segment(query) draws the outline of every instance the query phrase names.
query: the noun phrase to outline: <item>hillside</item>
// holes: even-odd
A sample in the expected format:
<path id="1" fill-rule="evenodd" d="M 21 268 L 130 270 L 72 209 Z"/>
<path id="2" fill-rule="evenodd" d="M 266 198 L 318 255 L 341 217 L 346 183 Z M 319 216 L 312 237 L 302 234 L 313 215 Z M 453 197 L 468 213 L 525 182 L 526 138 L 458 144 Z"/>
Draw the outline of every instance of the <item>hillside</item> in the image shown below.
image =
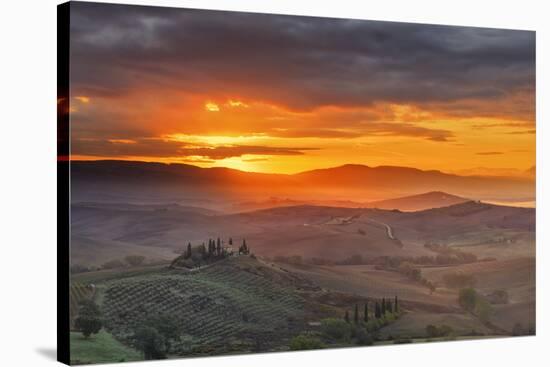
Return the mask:
<path id="1" fill-rule="evenodd" d="M 438 191 L 432 191 L 432 192 L 386 200 L 371 202 L 364 205 L 366 207 L 392 210 L 393 209 L 397 209 L 403 211 L 419 211 L 434 208 L 444 207 L 462 203 L 470 200 L 468 199 Z"/>
<path id="2" fill-rule="evenodd" d="M 72 252 L 73 264 L 96 265 L 131 254 L 141 254 L 150 259 L 171 259 L 190 242 L 194 245 L 219 237 L 241 241 L 245 237 L 255 254 L 269 257 L 298 255 L 308 258 L 314 257 L 339 260 L 358 254 L 367 257 L 390 256 L 418 256 L 430 254 L 422 245 L 427 241 L 440 241 L 456 246 L 491 245 L 492 241 L 499 245 L 513 247 L 529 253 L 533 252 L 532 239 L 535 223 L 535 209 L 507 207 L 473 202 L 467 202 L 447 207 L 414 212 L 403 212 L 375 209 L 312 206 L 308 205 L 273 208 L 250 212 L 233 214 L 224 214 L 187 207 L 132 206 L 107 204 L 76 204 L 72 206 Z M 393 239 L 389 236 L 387 225 L 391 228 Z M 513 239 L 514 243 L 506 243 L 507 239 Z"/>
<path id="3" fill-rule="evenodd" d="M 173 353 L 190 355 L 208 353 L 213 350 L 222 353 L 253 351 L 256 347 L 266 351 L 276 346 L 272 342 L 283 343 L 301 327 L 304 319 L 304 302 L 295 292 L 296 287 L 300 284 L 298 279 L 251 258 L 243 256 L 224 260 L 200 271 L 191 273 L 179 270 L 164 270 L 156 273 L 108 281 L 104 289 L 102 307 L 104 311 L 107 330 L 120 340 L 130 345 L 132 340 L 127 338 L 138 325 L 154 315 L 171 315 L 182 325 L 182 340 L 173 346 Z"/>

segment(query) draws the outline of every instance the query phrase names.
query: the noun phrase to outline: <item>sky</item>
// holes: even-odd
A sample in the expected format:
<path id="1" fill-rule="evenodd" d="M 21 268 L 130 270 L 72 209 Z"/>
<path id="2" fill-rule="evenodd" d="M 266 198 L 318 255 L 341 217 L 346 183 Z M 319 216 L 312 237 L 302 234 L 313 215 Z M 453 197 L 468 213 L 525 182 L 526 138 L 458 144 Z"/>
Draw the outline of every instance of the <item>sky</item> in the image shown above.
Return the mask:
<path id="1" fill-rule="evenodd" d="M 346 164 L 405 166 L 469 174 L 522 174 L 535 165 L 535 33 L 526 31 L 291 16 L 73 2 L 71 6 L 71 29 L 70 102 L 72 159 L 124 159 L 192 164 L 204 167 L 221 166 L 256 172 L 291 173 Z"/>

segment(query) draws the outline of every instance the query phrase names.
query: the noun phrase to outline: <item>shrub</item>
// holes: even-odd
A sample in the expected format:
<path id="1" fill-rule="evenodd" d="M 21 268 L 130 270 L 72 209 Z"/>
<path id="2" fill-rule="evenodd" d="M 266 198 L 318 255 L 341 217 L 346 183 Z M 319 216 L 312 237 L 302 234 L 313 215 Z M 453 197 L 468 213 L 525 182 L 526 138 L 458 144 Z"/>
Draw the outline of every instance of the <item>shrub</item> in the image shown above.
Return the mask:
<path id="1" fill-rule="evenodd" d="M 366 327 L 367 331 L 369 332 L 373 332 L 379 329 L 380 327 L 380 323 L 377 318 L 373 318 L 367 322 Z"/>
<path id="2" fill-rule="evenodd" d="M 356 333 L 357 344 L 360 345 L 372 345 L 374 341 L 372 337 L 366 332 L 364 328 L 361 327 L 357 329 L 355 335 Z"/>
<path id="3" fill-rule="evenodd" d="M 449 326 L 447 325 L 443 325 L 439 327 L 431 324 L 430 324 L 426 326 L 426 333 L 429 338 L 432 338 L 449 336 L 453 333 L 453 329 Z"/>
<path id="4" fill-rule="evenodd" d="M 493 310 L 489 302 L 483 298 L 479 297 L 478 297 L 476 301 L 476 303 L 474 311 L 477 316 L 483 321 L 488 321 L 491 314 Z"/>
<path id="5" fill-rule="evenodd" d="M 319 338 L 309 334 L 301 334 L 294 337 L 290 342 L 290 350 L 303 350 L 320 349 L 324 348 L 324 344 L 322 342 Z"/>
<path id="6" fill-rule="evenodd" d="M 321 328 L 324 334 L 330 338 L 337 340 L 344 341 L 349 340 L 351 333 L 351 328 L 350 324 L 341 319 L 337 319 L 329 318 L 330 319 L 325 319 L 321 321 Z"/>
<path id="7" fill-rule="evenodd" d="M 114 259 L 104 263 L 101 267 L 103 269 L 110 269 L 121 268 L 125 266 L 124 262 L 118 259 Z"/>
<path id="8" fill-rule="evenodd" d="M 83 265 L 77 264 L 73 264 L 70 268 L 70 273 L 72 274 L 76 274 L 80 273 L 87 272 L 91 271 L 91 269 Z"/>

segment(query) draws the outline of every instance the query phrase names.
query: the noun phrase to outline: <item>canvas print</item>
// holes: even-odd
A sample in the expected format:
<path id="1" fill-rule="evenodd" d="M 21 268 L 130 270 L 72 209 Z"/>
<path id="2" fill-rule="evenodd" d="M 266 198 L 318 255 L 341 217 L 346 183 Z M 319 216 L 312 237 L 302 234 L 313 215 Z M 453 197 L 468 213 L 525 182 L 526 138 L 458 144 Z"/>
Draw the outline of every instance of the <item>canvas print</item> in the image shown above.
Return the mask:
<path id="1" fill-rule="evenodd" d="M 81 364 L 177 358 L 522 336 L 536 334 L 535 225 L 535 32 L 530 31 L 96 3 L 72 2 L 61 6 L 60 29 L 59 170 L 61 230 L 67 238 L 60 242 L 60 340 L 68 343 L 63 362 Z"/>

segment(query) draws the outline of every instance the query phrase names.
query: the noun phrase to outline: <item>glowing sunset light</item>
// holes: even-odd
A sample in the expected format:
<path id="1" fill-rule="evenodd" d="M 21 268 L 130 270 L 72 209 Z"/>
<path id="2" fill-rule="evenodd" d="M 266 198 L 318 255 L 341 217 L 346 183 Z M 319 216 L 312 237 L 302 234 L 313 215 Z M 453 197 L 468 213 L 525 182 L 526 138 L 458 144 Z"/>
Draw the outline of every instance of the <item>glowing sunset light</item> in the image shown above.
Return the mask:
<path id="1" fill-rule="evenodd" d="M 248 144 L 256 142 L 269 138 L 262 134 L 255 135 L 239 136 L 227 136 L 205 135 L 198 135 L 176 134 L 168 134 L 161 137 L 168 141 L 173 141 L 191 143 L 199 143 L 213 145 L 223 145 L 244 144 Z"/>
<path id="2" fill-rule="evenodd" d="M 128 139 L 110 139 L 108 140 L 110 143 L 119 144 L 135 144 L 138 143 L 134 140 Z"/>
<path id="3" fill-rule="evenodd" d="M 89 41 L 90 32 L 102 29 L 102 22 L 75 34 L 74 51 L 75 62 L 89 67 L 72 70 L 73 155 L 110 159 L 135 159 L 163 162 L 188 162 L 204 167 L 221 166 L 271 173 L 291 173 L 325 167 L 349 164 L 403 166 L 452 172 L 483 168 L 487 171 L 509 169 L 524 171 L 535 165 L 535 36 L 530 32 L 473 28 L 465 33 L 459 28 L 406 24 L 386 24 L 378 31 L 378 23 L 329 21 L 332 34 L 323 45 L 317 41 L 329 25 L 314 19 L 292 18 L 294 32 L 288 33 L 275 21 L 266 21 L 253 48 L 244 36 L 255 26 L 246 19 L 226 17 L 181 24 L 188 47 L 181 48 L 182 39 L 177 36 L 181 19 L 176 17 L 171 32 L 159 34 L 151 32 L 151 41 L 166 45 L 162 57 L 135 45 L 127 46 L 125 37 L 103 46 Z M 197 56 L 192 50 L 202 50 L 208 44 L 208 51 Z M 219 32 L 227 36 L 222 40 L 210 36 Z M 393 50 L 408 49 L 397 57 Z M 467 53 L 460 44 L 469 44 Z M 469 65 L 469 72 L 464 74 L 464 65 Z M 105 70 L 115 73 L 105 78 Z M 380 48 L 378 38 L 387 44 Z M 158 62 L 159 69 L 149 67 Z"/>
<path id="4" fill-rule="evenodd" d="M 85 103 L 86 104 L 90 102 L 90 98 L 86 96 L 76 96 L 75 99 L 82 103 Z"/>
<path id="5" fill-rule="evenodd" d="M 229 106 L 232 107 L 242 107 L 247 108 L 250 106 L 240 101 L 236 100 L 229 100 L 228 103 Z"/>
<path id="6" fill-rule="evenodd" d="M 211 102 L 207 102 L 205 105 L 205 109 L 210 112 L 216 112 L 220 111 L 219 106 L 216 104 Z"/>

